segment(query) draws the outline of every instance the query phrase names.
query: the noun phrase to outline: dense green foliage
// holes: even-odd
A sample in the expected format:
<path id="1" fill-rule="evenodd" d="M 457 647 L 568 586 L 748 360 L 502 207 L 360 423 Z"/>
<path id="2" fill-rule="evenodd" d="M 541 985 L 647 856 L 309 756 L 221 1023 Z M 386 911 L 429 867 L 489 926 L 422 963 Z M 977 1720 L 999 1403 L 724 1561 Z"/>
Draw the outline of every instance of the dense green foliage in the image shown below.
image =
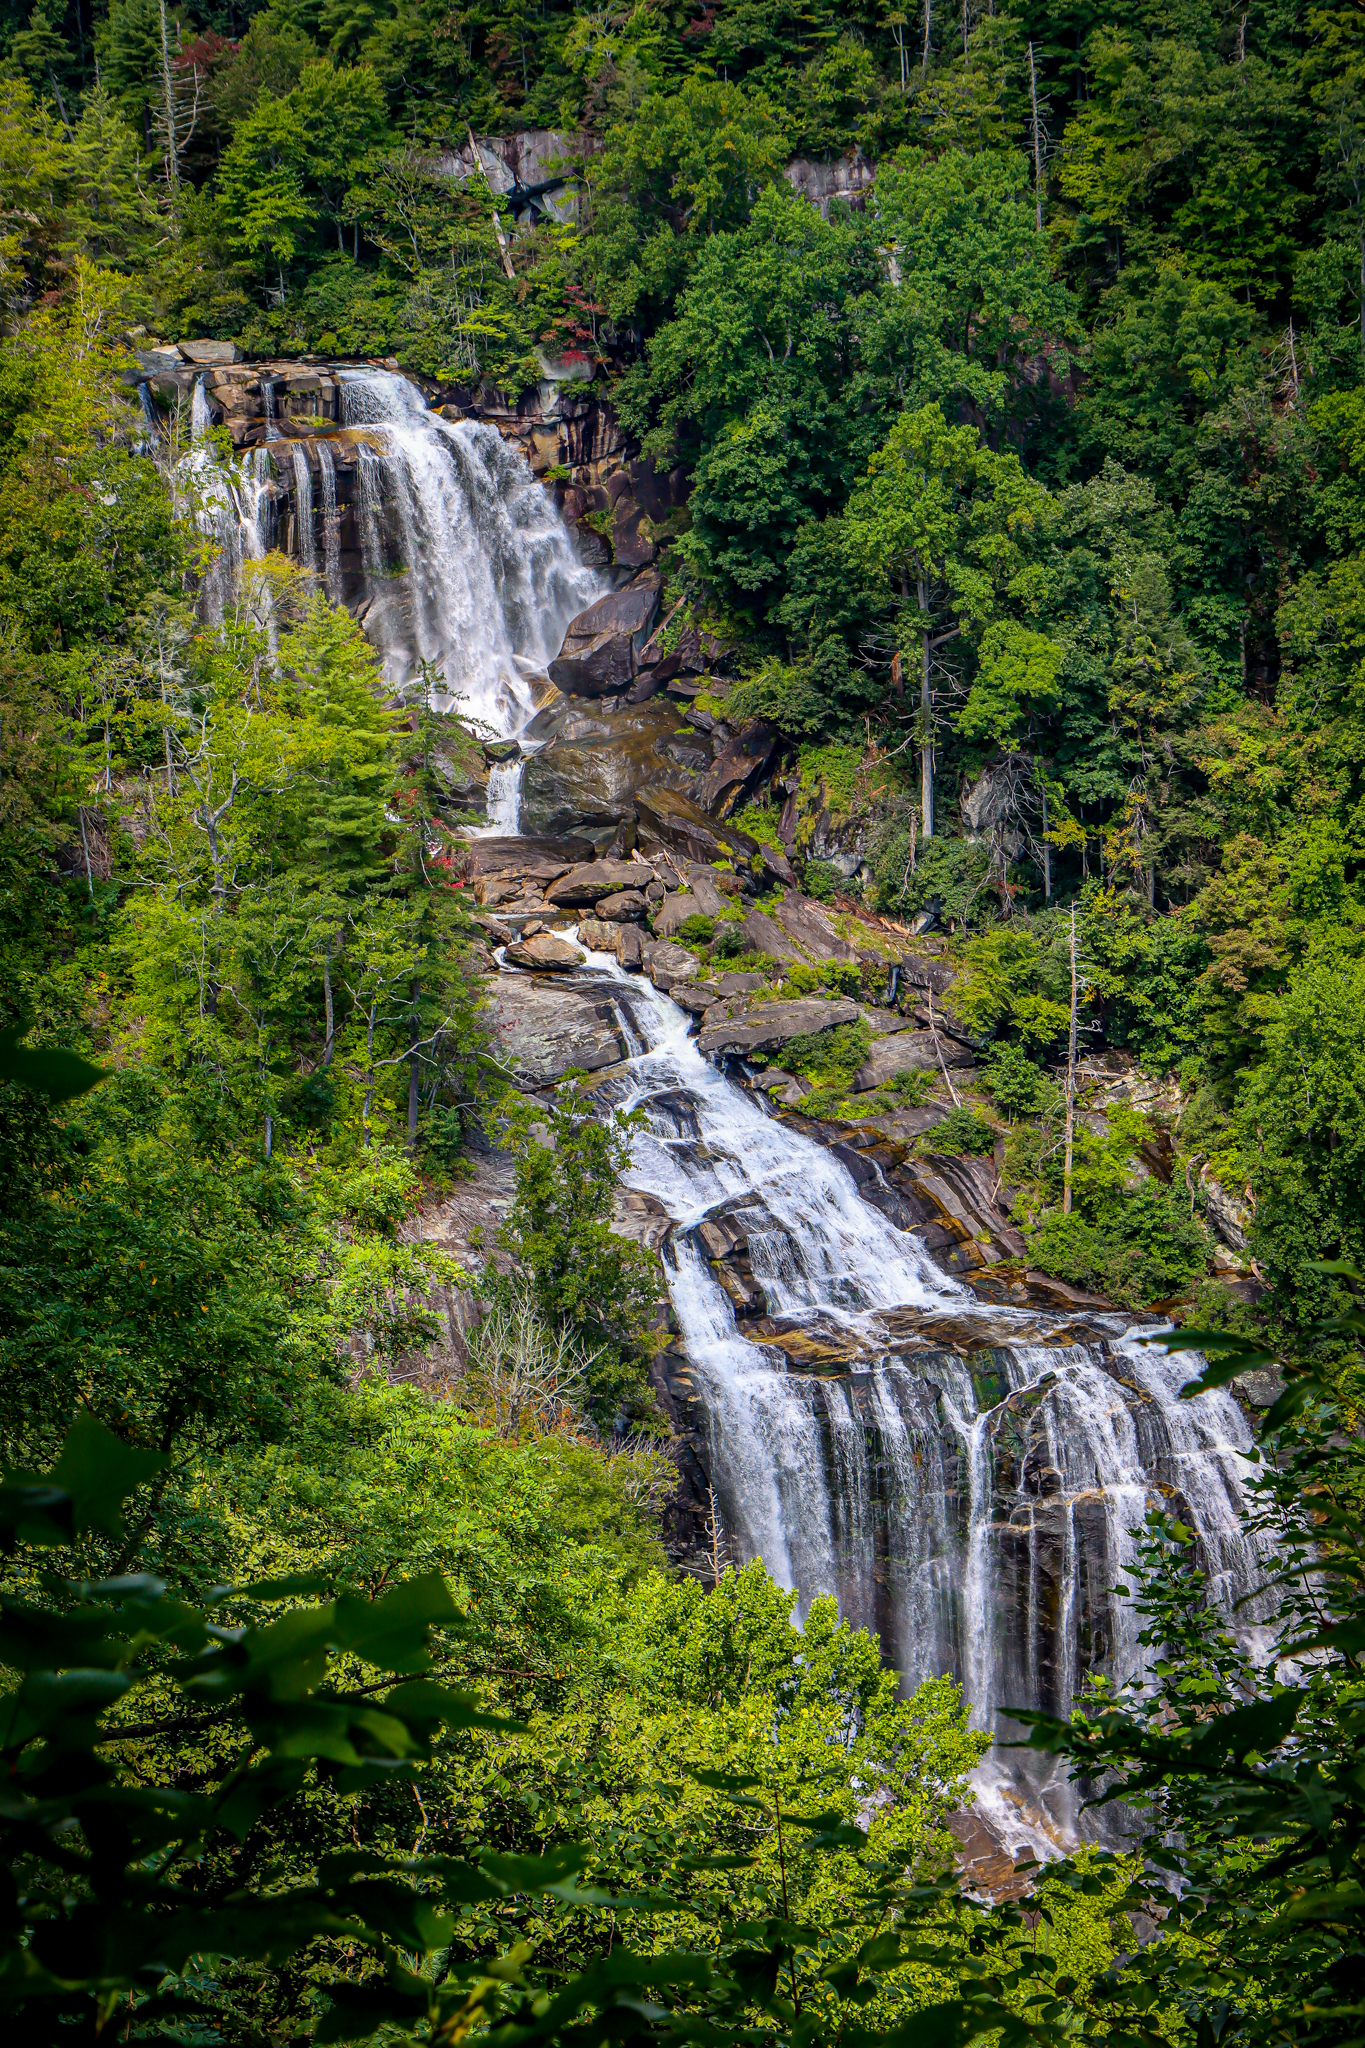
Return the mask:
<path id="1" fill-rule="evenodd" d="M 400 0 L 11 0 L 0 19 L 0 1442 L 3 1457 L 5 1862 L 0 1999 L 15 2039 L 388 2040 L 904 2042 L 1345 2043 L 1359 2039 L 1361 1545 L 1354 1314 L 1321 1324 L 1364 1252 L 1365 45 L 1352 7 L 921 11 L 739 0 L 611 11 Z M 480 1038 L 478 954 L 413 718 L 385 699 L 359 628 L 279 560 L 254 566 L 213 632 L 193 612 L 200 539 L 142 447 L 129 350 L 158 335 L 231 337 L 249 353 L 393 356 L 436 377 L 526 391 L 558 357 L 692 490 L 667 532 L 664 581 L 728 651 L 707 715 L 778 728 L 808 892 L 830 901 L 848 885 L 816 827 L 864 853 L 872 909 L 937 920 L 995 1121 L 959 1105 L 925 1143 L 1005 1161 L 1035 1265 L 1133 1307 L 1188 1298 L 1210 1261 L 1206 1215 L 1235 1208 L 1294 1387 L 1271 1419 L 1259 1512 L 1290 1569 L 1258 1668 L 1221 1632 L 1175 1516 L 1154 1523 L 1136 1584 L 1154 1677 L 1036 1735 L 1151 1824 L 1145 1868 L 1082 1857 L 1039 1886 L 1033 1923 L 970 1908 L 940 1881 L 943 1816 L 980 1747 L 947 1680 L 898 1700 L 872 1639 L 748 1570 L 705 1593 L 662 1569 L 657 1512 L 668 1482 L 645 1391 L 656 1269 L 609 1228 L 622 1136 L 576 1096 L 513 1103 Z M 516 1194 L 482 1272 L 463 1272 L 407 1226 L 500 1136 L 516 1147 Z M 1080 1117 L 1064 1214 L 1061 1095 L 1075 908 L 1082 1048 L 1163 1089 Z M 839 1116 L 869 1045 L 861 1024 L 785 1047 L 809 1114 Z M 547 129 L 552 207 L 496 197 L 469 143 Z M 859 203 L 816 207 L 785 171 L 795 158 L 845 164 Z M 717 964 L 755 965 L 734 921 L 694 918 L 679 935 Z M 491 1311 L 456 1377 L 444 1347 L 461 1290 Z M 45 1088 L 55 1046 L 109 1069 L 98 1089 Z M 871 988 L 839 967 L 792 971 L 782 992 Z M 923 1076 L 900 1075 L 861 1110 L 921 1102 Z M 775 845 L 780 792 L 739 819 Z M 1226 1370 L 1265 1361 L 1249 1336 Z"/>

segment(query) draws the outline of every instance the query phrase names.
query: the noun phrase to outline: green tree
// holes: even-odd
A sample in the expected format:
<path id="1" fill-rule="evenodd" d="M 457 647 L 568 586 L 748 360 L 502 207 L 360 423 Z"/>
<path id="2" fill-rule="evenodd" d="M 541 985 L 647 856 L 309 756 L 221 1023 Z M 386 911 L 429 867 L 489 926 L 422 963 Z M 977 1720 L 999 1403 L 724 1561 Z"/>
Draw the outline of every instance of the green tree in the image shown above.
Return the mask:
<path id="1" fill-rule="evenodd" d="M 904 654 L 917 654 L 921 775 L 921 830 L 927 839 L 934 835 L 934 677 L 941 649 L 964 635 L 980 635 L 1010 606 L 1034 611 L 1042 595 L 1041 569 L 1029 556 L 1050 511 L 1046 493 L 1031 480 L 1014 453 L 993 450 L 972 427 L 949 427 L 937 403 L 901 415 L 849 500 L 845 523 L 849 555 L 900 600 L 899 641 Z"/>

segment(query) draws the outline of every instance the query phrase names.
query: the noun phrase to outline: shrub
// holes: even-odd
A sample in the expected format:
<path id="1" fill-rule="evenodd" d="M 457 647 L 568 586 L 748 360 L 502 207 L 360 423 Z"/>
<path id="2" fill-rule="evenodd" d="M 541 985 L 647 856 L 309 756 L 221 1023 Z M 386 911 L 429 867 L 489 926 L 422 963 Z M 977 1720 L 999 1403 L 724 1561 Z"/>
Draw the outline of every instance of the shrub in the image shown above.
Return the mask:
<path id="1" fill-rule="evenodd" d="M 1144 1307 L 1182 1292 L 1205 1270 L 1211 1247 L 1207 1231 L 1174 1191 L 1149 1180 L 1090 1217 L 1053 1211 L 1028 1236 L 1029 1258 L 1041 1271 L 1131 1307 Z"/>
<path id="2" fill-rule="evenodd" d="M 693 913 L 686 918 L 678 929 L 677 937 L 684 945 L 697 946 L 709 944 L 715 932 L 715 921 L 703 913 Z"/>
<path id="3" fill-rule="evenodd" d="M 993 1151 L 996 1135 L 994 1128 L 976 1112 L 962 1105 L 955 1105 L 924 1141 L 935 1152 L 946 1155 L 981 1155 Z"/>
<path id="4" fill-rule="evenodd" d="M 723 926 L 715 940 L 713 957 L 718 960 L 732 962 L 749 954 L 749 944 L 740 927 L 732 923 Z"/>
<path id="5" fill-rule="evenodd" d="M 830 863 L 810 858 L 805 864 L 802 879 L 805 893 L 818 901 L 827 902 L 838 892 L 847 886 L 845 879 Z"/>
<path id="6" fill-rule="evenodd" d="M 1022 1047 L 1006 1043 L 995 1046 L 985 1068 L 984 1079 L 996 1108 L 1010 1120 L 1022 1115 L 1036 1114 L 1045 1107 L 1053 1090 L 1051 1085 Z"/>

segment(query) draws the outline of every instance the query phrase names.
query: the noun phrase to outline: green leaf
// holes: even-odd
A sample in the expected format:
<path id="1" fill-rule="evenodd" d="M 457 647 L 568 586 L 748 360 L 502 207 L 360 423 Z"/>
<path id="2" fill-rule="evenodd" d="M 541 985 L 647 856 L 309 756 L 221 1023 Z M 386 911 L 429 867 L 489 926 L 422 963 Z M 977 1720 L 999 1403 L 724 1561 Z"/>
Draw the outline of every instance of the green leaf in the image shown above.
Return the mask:
<path id="1" fill-rule="evenodd" d="M 0 1082 L 10 1082 L 44 1095 L 55 1105 L 79 1097 L 109 1078 L 109 1070 L 91 1064 L 70 1051 L 48 1048 L 33 1050 L 21 1044 L 20 1039 L 28 1027 L 21 1025 L 0 1030 Z"/>

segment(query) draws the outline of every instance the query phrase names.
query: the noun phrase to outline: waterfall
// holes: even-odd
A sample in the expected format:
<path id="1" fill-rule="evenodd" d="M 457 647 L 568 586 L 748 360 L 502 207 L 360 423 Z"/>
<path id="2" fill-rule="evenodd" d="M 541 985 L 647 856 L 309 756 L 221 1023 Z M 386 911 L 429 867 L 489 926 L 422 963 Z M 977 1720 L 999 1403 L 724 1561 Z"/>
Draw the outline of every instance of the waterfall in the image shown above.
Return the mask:
<path id="1" fill-rule="evenodd" d="M 337 492 L 335 466 L 331 450 L 325 439 L 318 439 L 317 446 L 323 515 L 324 581 L 327 598 L 333 603 L 342 603 L 343 587 L 340 554 L 340 517 Z"/>
<path id="2" fill-rule="evenodd" d="M 296 442 L 291 448 L 292 466 L 295 484 L 294 525 L 297 551 L 301 561 L 310 574 L 316 574 L 317 562 L 316 542 L 313 525 L 313 496 L 311 471 L 306 452 L 302 445 Z"/>
<path id="3" fill-rule="evenodd" d="M 602 578 L 579 562 L 569 530 L 520 453 L 489 425 L 441 418 L 406 378 L 381 370 L 339 371 L 342 420 L 355 461 L 355 512 L 363 587 L 358 611 L 392 689 L 408 693 L 423 675 L 433 708 L 456 711 L 489 736 L 515 737 L 534 715 L 569 621 L 603 592 Z M 246 561 L 261 558 L 269 544 L 284 440 L 279 424 L 277 379 L 261 376 L 267 444 L 226 463 L 217 461 L 208 443 L 211 415 L 205 379 L 196 380 L 192 406 L 192 446 L 181 481 L 202 529 L 216 544 L 218 558 L 206 578 L 200 607 L 210 623 L 220 623 Z M 342 515 L 337 482 L 338 454 L 320 433 L 314 441 L 322 509 L 322 575 L 331 600 L 343 598 Z M 318 572 L 312 465 L 307 448 L 295 439 L 289 449 L 297 556 L 310 573 Z M 521 772 L 520 759 L 495 768 L 490 787 L 490 828 L 516 831 Z"/>
<path id="4" fill-rule="evenodd" d="M 1197 1367 L 1144 1345 L 1118 1317 L 1048 1319 L 984 1306 L 860 1196 L 850 1174 L 823 1145 L 791 1128 L 699 1054 L 682 1010 L 604 955 L 588 955 L 630 1027 L 630 1058 L 603 1090 L 608 1100 L 645 1111 L 626 1178 L 660 1199 L 674 1224 L 664 1251 L 668 1286 L 727 1538 L 742 1561 L 757 1557 L 800 1601 L 831 1592 L 853 1624 L 876 1629 L 908 1686 L 948 1670 L 960 1677 L 975 1726 L 997 1733 L 1006 1707 L 1068 1712 L 1090 1669 L 1134 1676 L 1143 1662 L 1132 1605 L 1112 1592 L 1131 1567 L 1149 1504 L 1165 1499 L 1193 1526 L 1213 1590 L 1253 1651 L 1267 1558 L 1241 1523 L 1251 1432 L 1231 1395 L 1219 1390 L 1184 1403 L 1178 1389 Z M 977 1776 L 978 1801 L 1006 1843 L 1050 1854 L 1080 1829 L 1075 1790 L 1039 1757 L 995 1749 Z M 746 1337 L 707 1256 L 707 1230 L 719 1219 L 742 1231 L 763 1317 L 761 1337 Z M 976 1323 L 979 1346 L 964 1353 L 962 1329 Z"/>
<path id="5" fill-rule="evenodd" d="M 191 411 L 191 447 L 176 465 L 174 481 L 178 501 L 190 510 L 201 533 L 214 545 L 215 555 L 202 581 L 200 608 L 209 624 L 219 625 L 238 591 L 245 562 L 264 558 L 270 538 L 272 473 L 271 460 L 264 448 L 245 451 L 241 457 L 221 463 L 209 443 L 211 415 L 204 378 L 195 382 Z"/>
<path id="6" fill-rule="evenodd" d="M 422 395 L 408 380 L 390 372 L 343 372 L 340 395 L 345 426 L 364 431 L 358 447 L 362 554 L 372 599 L 365 626 L 381 647 L 389 680 L 403 686 L 426 663 L 439 671 L 438 708 L 453 707 L 499 736 L 515 736 L 537 709 L 532 677 L 558 655 L 569 620 L 601 594 L 601 579 L 578 560 L 568 530 L 521 455 L 492 427 L 471 421 L 450 422 L 426 408 Z M 509 797 L 520 773 L 500 778 L 507 786 Z"/>

